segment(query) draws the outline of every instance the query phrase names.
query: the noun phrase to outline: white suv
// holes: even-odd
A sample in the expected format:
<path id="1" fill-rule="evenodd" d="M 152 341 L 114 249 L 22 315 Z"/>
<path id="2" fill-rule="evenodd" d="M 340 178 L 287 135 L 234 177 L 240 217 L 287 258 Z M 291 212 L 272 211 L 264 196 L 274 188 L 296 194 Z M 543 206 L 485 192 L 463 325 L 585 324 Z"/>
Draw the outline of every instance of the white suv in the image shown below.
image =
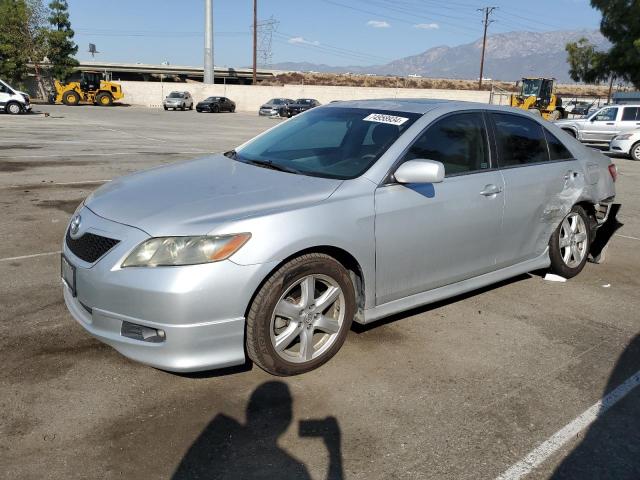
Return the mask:
<path id="1" fill-rule="evenodd" d="M 562 120 L 555 122 L 555 124 L 582 142 L 589 144 L 608 146 L 614 137 L 633 130 L 640 128 L 640 105 L 611 105 L 600 109 L 588 117 L 580 119 Z"/>
<path id="2" fill-rule="evenodd" d="M 32 107 L 31 106 L 29 96 L 25 93 L 14 89 L 5 82 L 0 79 L 0 111 L 4 111 L 11 114 L 17 114 L 30 111 Z"/>

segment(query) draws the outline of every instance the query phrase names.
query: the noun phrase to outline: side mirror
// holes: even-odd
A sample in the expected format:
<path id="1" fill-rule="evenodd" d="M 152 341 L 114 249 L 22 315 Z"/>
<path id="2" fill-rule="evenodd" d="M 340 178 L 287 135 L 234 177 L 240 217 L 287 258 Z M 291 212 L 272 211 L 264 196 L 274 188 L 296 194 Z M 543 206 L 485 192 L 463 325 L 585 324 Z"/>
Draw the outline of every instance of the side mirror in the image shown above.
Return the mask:
<path id="1" fill-rule="evenodd" d="M 404 163 L 398 168 L 394 174 L 396 181 L 403 184 L 416 183 L 420 184 L 429 183 L 439 183 L 443 181 L 445 174 L 445 169 L 443 164 L 437 161 L 422 159 L 414 159 Z"/>

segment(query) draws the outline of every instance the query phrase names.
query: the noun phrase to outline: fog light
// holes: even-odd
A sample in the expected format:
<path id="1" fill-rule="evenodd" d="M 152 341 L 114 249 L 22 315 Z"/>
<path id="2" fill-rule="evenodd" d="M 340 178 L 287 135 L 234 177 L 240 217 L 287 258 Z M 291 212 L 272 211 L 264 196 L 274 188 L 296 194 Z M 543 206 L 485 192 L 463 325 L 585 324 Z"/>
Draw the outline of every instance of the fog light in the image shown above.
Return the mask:
<path id="1" fill-rule="evenodd" d="M 125 321 L 123 321 L 121 329 L 121 335 L 133 339 L 153 343 L 160 343 L 165 341 L 166 336 L 164 331 L 160 329 L 156 329 L 149 327 L 136 324 Z"/>

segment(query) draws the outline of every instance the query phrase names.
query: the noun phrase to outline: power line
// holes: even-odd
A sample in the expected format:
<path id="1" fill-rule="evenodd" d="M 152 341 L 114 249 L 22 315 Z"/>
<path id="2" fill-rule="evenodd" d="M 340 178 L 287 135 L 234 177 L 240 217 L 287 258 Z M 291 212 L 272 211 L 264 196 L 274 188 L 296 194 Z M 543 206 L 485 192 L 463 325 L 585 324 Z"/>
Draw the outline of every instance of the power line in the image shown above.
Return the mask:
<path id="1" fill-rule="evenodd" d="M 484 65 L 486 45 L 487 35 L 488 26 L 494 21 L 489 19 L 492 14 L 498 7 L 486 7 L 477 10 L 483 12 L 484 16 L 484 21 L 483 19 L 484 26 L 484 30 L 482 50 L 481 59 L 480 71 L 479 84 L 479 90 L 481 90 L 482 86 L 484 70 Z"/>

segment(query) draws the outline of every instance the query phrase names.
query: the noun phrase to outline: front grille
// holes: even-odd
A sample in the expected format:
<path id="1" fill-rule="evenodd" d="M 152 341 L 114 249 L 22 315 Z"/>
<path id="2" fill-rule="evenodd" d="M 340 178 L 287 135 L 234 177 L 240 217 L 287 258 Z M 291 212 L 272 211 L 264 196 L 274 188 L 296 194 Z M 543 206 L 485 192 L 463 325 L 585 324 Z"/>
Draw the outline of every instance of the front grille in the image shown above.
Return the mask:
<path id="1" fill-rule="evenodd" d="M 85 233 L 80 237 L 76 239 L 71 238 L 69 230 L 67 230 L 66 239 L 66 243 L 71 252 L 79 258 L 89 263 L 94 263 L 116 245 L 120 242 L 117 240 L 89 233 Z"/>

